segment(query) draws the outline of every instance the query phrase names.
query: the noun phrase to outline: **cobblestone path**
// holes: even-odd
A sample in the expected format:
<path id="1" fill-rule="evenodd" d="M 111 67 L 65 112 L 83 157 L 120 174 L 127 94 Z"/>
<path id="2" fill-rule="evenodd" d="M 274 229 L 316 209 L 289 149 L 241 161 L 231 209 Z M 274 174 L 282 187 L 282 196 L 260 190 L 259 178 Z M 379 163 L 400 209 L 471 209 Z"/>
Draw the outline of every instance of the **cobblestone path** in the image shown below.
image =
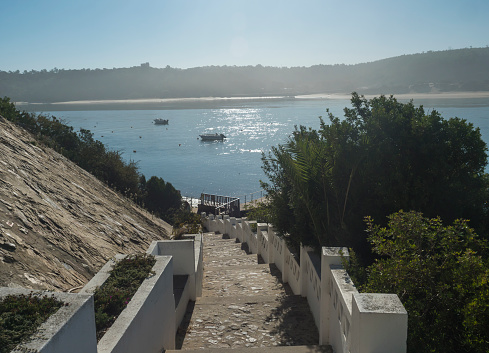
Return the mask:
<path id="1" fill-rule="evenodd" d="M 315 346 L 319 341 L 317 329 L 306 299 L 292 294 L 289 286 L 281 281 L 280 273 L 274 264 L 259 264 L 257 256 L 248 254 L 243 250 L 244 246 L 233 239 L 225 239 L 213 233 L 204 233 L 204 268 L 203 295 L 189 308 L 177 335 L 176 349 L 189 350 L 202 349 L 289 346 Z"/>

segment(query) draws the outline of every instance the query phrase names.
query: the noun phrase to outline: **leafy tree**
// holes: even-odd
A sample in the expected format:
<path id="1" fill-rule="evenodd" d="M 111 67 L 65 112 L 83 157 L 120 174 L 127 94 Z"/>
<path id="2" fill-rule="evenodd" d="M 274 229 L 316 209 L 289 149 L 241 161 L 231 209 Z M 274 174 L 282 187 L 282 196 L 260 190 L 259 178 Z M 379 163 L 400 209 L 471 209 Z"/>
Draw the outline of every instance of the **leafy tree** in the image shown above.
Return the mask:
<path id="1" fill-rule="evenodd" d="M 469 228 L 466 220 L 456 220 L 451 226 L 444 226 L 440 218 L 424 218 L 419 212 L 400 212 L 389 216 L 388 227 L 375 226 L 372 218 L 367 217 L 368 237 L 373 246 L 373 251 L 381 257 L 367 269 L 367 283 L 360 288 L 367 292 L 397 293 L 408 312 L 408 351 L 413 352 L 487 352 L 489 341 L 489 282 L 489 266 L 483 255 L 487 256 L 487 242 L 479 238 L 473 229 Z"/>
<path id="2" fill-rule="evenodd" d="M 286 143 L 272 148 L 270 153 L 262 158 L 264 171 L 269 181 L 262 184 L 269 196 L 272 222 L 279 232 L 291 243 L 297 245 L 301 243 L 318 247 L 322 245 L 337 245 L 354 247 L 361 256 L 368 256 L 368 245 L 363 235 L 363 217 L 369 215 L 382 222 L 386 222 L 386 216 L 401 209 L 420 211 L 430 217 L 440 216 L 449 223 L 458 218 L 471 219 L 473 225 L 482 235 L 487 227 L 488 211 L 487 205 L 489 178 L 483 171 L 487 163 L 486 145 L 483 141 L 479 130 L 465 120 L 457 118 L 443 119 L 435 109 L 427 115 L 422 106 L 416 108 L 413 103 L 400 103 L 393 97 L 382 96 L 368 100 L 353 92 L 351 102 L 353 108 L 345 108 L 345 119 L 339 119 L 328 112 L 329 125 L 322 120 L 318 131 L 302 126 L 296 129 Z"/>
<path id="3" fill-rule="evenodd" d="M 270 216 L 270 210 L 267 203 L 265 202 L 258 202 L 252 205 L 245 204 L 245 214 L 247 218 L 251 220 L 255 220 L 260 223 L 268 223 L 271 221 Z"/>
<path id="4" fill-rule="evenodd" d="M 171 218 L 171 214 L 180 210 L 182 202 L 180 192 L 173 187 L 171 183 L 166 182 L 161 178 L 153 176 L 146 182 L 145 190 L 144 202 L 147 209 L 155 213 L 161 217 L 167 219 Z"/>

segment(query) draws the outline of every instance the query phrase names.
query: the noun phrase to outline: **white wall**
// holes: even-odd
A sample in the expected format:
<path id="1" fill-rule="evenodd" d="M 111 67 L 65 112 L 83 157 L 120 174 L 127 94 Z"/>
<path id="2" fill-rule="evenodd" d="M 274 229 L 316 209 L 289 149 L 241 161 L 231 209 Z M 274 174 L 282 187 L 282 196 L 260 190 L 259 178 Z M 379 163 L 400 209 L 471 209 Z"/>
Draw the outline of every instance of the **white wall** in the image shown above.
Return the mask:
<path id="1" fill-rule="evenodd" d="M 142 284 L 129 303 L 106 333 L 98 343 L 98 353 L 123 353 L 138 352 L 159 353 L 164 349 L 175 349 L 175 305 L 173 295 L 173 260 L 171 256 L 156 256 L 156 263 L 152 269 L 156 274 L 144 280 Z M 109 261 L 95 277 L 82 289 L 83 293 L 92 294 L 97 286 L 101 286 L 110 274 L 108 273 L 113 265 L 113 261 Z M 121 258 L 126 255 L 117 255 L 116 260 Z"/>
<path id="2" fill-rule="evenodd" d="M 18 295 L 23 294 L 28 296 L 30 292 L 49 296 L 54 295 L 54 297 L 67 305 L 63 306 L 46 321 L 39 328 L 30 338 L 28 341 L 18 345 L 16 351 L 46 353 L 63 353 L 67 352 L 80 353 L 97 353 L 97 346 L 95 322 L 93 297 L 89 295 L 41 291 L 34 291 L 29 289 L 0 287 L 0 298 L 10 295 Z"/>
<path id="3" fill-rule="evenodd" d="M 153 242 L 147 252 L 147 253 L 158 256 L 166 255 L 173 257 L 173 275 L 189 275 L 189 281 L 190 299 L 195 301 L 197 296 L 196 283 L 194 239 L 183 239 L 181 240 L 164 240 Z"/>

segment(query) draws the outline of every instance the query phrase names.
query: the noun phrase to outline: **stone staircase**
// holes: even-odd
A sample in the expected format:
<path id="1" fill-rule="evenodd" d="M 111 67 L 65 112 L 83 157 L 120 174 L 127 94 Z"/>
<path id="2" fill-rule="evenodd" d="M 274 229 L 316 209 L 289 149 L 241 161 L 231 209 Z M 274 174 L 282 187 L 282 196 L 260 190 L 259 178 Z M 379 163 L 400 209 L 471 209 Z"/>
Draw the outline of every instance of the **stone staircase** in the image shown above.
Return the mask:
<path id="1" fill-rule="evenodd" d="M 257 255 L 247 254 L 247 244 L 237 243 L 235 239 L 224 239 L 221 234 L 204 233 L 204 276 L 202 297 L 197 298 L 196 302 L 190 304 L 182 324 L 177 332 L 176 347 L 188 353 L 195 352 L 224 352 L 232 349 L 234 353 L 243 352 L 249 348 L 253 348 L 252 353 L 269 352 L 310 352 L 333 353 L 330 346 L 316 346 L 319 341 L 317 329 L 306 299 L 300 296 L 294 295 L 287 284 L 282 283 L 280 273 L 274 264 L 261 264 Z M 177 349 L 166 352 L 178 352 Z"/>

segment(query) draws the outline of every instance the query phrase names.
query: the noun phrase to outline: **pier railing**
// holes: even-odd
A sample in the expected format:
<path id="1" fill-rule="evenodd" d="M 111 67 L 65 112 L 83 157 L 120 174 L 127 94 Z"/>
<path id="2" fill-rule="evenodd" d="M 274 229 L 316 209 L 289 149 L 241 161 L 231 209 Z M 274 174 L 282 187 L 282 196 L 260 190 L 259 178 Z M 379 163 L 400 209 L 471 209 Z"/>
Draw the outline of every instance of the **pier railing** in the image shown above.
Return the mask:
<path id="1" fill-rule="evenodd" d="M 201 195 L 199 207 L 199 212 L 204 212 L 211 213 L 215 215 L 221 215 L 223 214 L 235 217 L 240 217 L 240 199 L 235 197 L 207 194 L 202 193 Z"/>

